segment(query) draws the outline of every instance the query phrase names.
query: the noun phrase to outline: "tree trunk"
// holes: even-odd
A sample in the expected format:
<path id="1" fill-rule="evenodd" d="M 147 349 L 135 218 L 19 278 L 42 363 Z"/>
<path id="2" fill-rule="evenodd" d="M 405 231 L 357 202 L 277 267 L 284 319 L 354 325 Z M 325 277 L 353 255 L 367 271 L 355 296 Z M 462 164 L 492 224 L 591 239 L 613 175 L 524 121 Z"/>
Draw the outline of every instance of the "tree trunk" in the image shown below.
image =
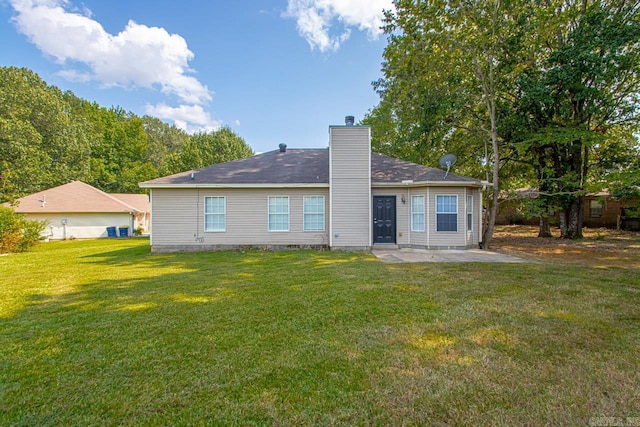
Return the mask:
<path id="1" fill-rule="evenodd" d="M 559 212 L 559 218 L 560 238 L 567 238 L 567 220 L 566 211 L 562 210 L 560 211 Z"/>
<path id="2" fill-rule="evenodd" d="M 495 227 L 495 220 L 497 215 L 498 205 L 498 197 L 499 193 L 497 189 L 497 185 L 494 184 L 493 189 L 492 200 L 492 204 L 490 209 L 489 216 L 483 235 L 482 248 L 485 249 L 489 249 L 492 240 Z"/>
<path id="3" fill-rule="evenodd" d="M 491 113 L 493 157 L 494 156 L 492 176 L 493 180 L 493 186 L 492 203 L 490 211 L 489 220 L 487 226 L 484 231 L 482 245 L 483 249 L 489 249 L 492 241 L 499 204 L 499 168 L 500 156 L 498 142 L 497 129 L 495 119 L 495 109 L 490 109 Z"/>
<path id="4" fill-rule="evenodd" d="M 566 233 L 564 237 L 570 239 L 578 239 L 583 238 L 582 227 L 582 212 L 584 204 L 584 198 L 582 197 L 578 197 L 571 201 L 567 215 Z"/>
<path id="5" fill-rule="evenodd" d="M 539 233 L 537 237 L 542 238 L 549 238 L 553 237 L 552 232 L 551 234 L 548 218 L 544 216 L 540 216 L 539 221 L 540 219 L 539 226 Z"/>

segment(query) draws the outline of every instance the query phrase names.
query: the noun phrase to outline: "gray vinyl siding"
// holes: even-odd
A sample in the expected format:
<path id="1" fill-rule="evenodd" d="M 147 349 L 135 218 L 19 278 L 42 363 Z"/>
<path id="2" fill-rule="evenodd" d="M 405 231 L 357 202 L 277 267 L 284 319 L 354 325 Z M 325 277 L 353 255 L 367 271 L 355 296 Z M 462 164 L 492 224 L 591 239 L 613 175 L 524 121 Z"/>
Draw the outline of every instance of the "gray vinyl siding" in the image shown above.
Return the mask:
<path id="1" fill-rule="evenodd" d="M 475 188 L 467 188 L 467 196 L 470 195 L 473 197 L 473 230 L 467 233 L 467 246 L 478 247 L 479 242 L 482 229 L 481 214 L 481 207 L 482 199 L 481 194 L 479 190 Z M 466 226 L 466 218 L 465 220 L 465 228 Z M 465 204 L 466 202 L 466 195 L 465 197 Z M 466 208 L 465 210 L 465 217 L 466 215 Z"/>
<path id="2" fill-rule="evenodd" d="M 371 159 L 370 144 L 370 128 L 355 126 L 330 127 L 330 174 L 331 198 L 330 202 L 331 210 L 331 247 L 354 248 L 368 248 L 371 244 L 371 178 L 370 163 Z"/>
<path id="3" fill-rule="evenodd" d="M 412 188 L 405 190 L 407 193 L 406 197 L 407 199 L 407 234 L 409 235 L 408 244 L 415 247 L 430 247 L 430 238 L 431 232 L 430 228 L 431 226 L 429 218 L 430 211 L 435 208 L 429 204 L 428 189 L 426 188 Z M 424 231 L 411 231 L 411 196 L 423 196 L 425 203 L 425 227 Z"/>
<path id="4" fill-rule="evenodd" d="M 373 196 L 396 196 L 396 242 L 399 247 L 429 248 L 433 249 L 448 248 L 477 247 L 479 240 L 479 232 L 481 225 L 481 192 L 478 188 L 452 187 L 399 187 L 395 188 L 385 187 L 373 188 Z M 457 220 L 458 232 L 436 232 L 436 195 L 458 195 L 458 215 Z M 425 231 L 411 231 L 411 196 L 421 196 L 425 197 Z M 466 212 L 466 195 L 473 195 L 473 231 L 467 233 Z M 405 203 L 401 202 L 404 195 Z"/>
<path id="5" fill-rule="evenodd" d="M 215 247 L 254 246 L 312 246 L 328 244 L 328 189 L 309 188 L 305 189 L 268 188 L 259 189 L 152 189 L 153 208 L 152 225 L 153 239 L 152 244 L 155 249 L 193 249 Z M 321 195 L 325 197 L 325 231 L 303 231 L 303 196 Z M 204 232 L 204 198 L 210 196 L 224 196 L 226 204 L 226 232 Z M 289 196 L 289 232 L 268 232 L 268 200 L 269 196 Z"/>
<path id="6" fill-rule="evenodd" d="M 463 247 L 467 246 L 466 239 L 466 210 L 464 209 L 466 201 L 466 193 L 464 187 L 431 187 L 429 190 L 428 204 L 429 242 L 429 246 L 436 247 Z M 457 231 L 437 231 L 436 214 L 436 195 L 457 195 Z"/>

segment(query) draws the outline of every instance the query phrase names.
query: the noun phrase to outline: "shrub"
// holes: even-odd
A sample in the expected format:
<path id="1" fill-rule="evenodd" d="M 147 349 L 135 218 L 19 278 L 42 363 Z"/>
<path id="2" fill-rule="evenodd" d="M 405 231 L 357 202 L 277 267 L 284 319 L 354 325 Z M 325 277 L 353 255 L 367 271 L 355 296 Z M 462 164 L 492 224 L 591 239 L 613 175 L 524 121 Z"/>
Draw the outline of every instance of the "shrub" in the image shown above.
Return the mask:
<path id="1" fill-rule="evenodd" d="M 12 208 L 0 207 L 0 253 L 19 252 L 23 252 L 32 247 L 35 243 L 43 238 L 42 233 L 46 225 L 46 221 L 29 220 L 23 215 L 15 213 Z"/>

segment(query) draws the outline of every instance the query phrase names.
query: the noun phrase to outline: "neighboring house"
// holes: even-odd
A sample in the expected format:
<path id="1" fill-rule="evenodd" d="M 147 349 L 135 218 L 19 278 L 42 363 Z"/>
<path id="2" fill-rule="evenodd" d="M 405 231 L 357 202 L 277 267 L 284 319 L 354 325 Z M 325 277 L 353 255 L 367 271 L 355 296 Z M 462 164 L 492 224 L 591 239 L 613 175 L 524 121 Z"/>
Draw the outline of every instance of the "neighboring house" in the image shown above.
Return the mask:
<path id="1" fill-rule="evenodd" d="M 107 237 L 107 227 L 129 227 L 129 234 L 136 228 L 141 227 L 145 230 L 149 230 L 150 212 L 149 197 L 145 194 L 108 194 L 94 187 L 79 181 L 72 181 L 66 184 L 29 195 L 17 200 L 17 204 L 14 208 L 16 212 L 26 214 L 27 218 L 33 220 L 44 220 L 48 222 L 44 234 L 51 239 L 90 238 Z"/>
<path id="2" fill-rule="evenodd" d="M 611 197 L 607 189 L 597 193 L 590 193 L 585 196 L 584 221 L 584 226 L 596 228 L 598 227 L 619 228 L 637 231 L 640 229 L 638 217 L 640 217 L 640 212 L 638 212 L 638 199 L 622 200 Z"/>
<path id="3" fill-rule="evenodd" d="M 421 248 L 465 248 L 478 246 L 481 234 L 481 193 L 483 185 L 479 180 L 371 153 L 371 131 L 369 126 L 353 126 L 352 118 L 348 117 L 347 125 L 329 127 L 329 149 L 287 149 L 284 144 L 277 150 L 234 161 L 143 182 L 140 187 L 151 189 L 152 220 L 151 242 L 152 252 L 220 249 L 247 246 L 273 247 L 327 247 L 335 249 L 368 250 L 374 245 L 392 245 Z"/>
<path id="4" fill-rule="evenodd" d="M 585 195 L 583 218 L 583 226 L 593 228 L 603 227 L 629 229 L 634 230 L 640 227 L 636 218 L 640 215 L 638 211 L 638 200 L 621 200 L 613 198 L 606 189 L 596 193 L 589 193 Z M 539 225 L 539 217 L 526 217 L 523 212 L 526 199 L 535 199 L 540 196 L 538 190 L 533 188 L 517 189 L 511 195 L 511 199 L 501 201 L 495 224 L 520 224 Z M 559 224 L 558 216 L 556 212 L 551 218 L 552 223 Z"/>
<path id="5" fill-rule="evenodd" d="M 505 191 L 501 191 L 496 221 L 496 225 L 520 225 L 524 224 L 529 225 L 538 225 L 541 220 L 537 217 L 530 217 L 525 214 L 525 210 L 526 200 L 538 198 L 540 192 L 535 188 L 520 188 L 509 192 Z"/>

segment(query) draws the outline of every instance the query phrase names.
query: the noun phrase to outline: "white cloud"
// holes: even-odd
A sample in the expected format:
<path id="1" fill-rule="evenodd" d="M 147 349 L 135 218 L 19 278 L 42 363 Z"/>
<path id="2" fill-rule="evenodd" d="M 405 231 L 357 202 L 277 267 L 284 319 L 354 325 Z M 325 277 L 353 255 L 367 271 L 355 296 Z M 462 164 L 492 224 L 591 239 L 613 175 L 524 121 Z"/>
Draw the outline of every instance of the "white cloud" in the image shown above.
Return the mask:
<path id="1" fill-rule="evenodd" d="M 381 32 L 380 28 L 383 17 L 383 9 L 393 9 L 392 0 L 288 0 L 288 7 L 282 16 L 295 18 L 300 35 L 306 39 L 312 49 L 317 48 L 322 52 L 336 51 L 344 41 L 348 39 L 353 28 L 366 32 L 371 39 L 376 39 Z M 339 35 L 331 35 L 331 29 L 339 22 L 344 28 Z"/>
<path id="2" fill-rule="evenodd" d="M 83 81 L 97 81 L 106 86 L 158 88 L 165 94 L 178 97 L 182 102 L 201 105 L 211 100 L 211 93 L 208 88 L 191 75 L 192 71 L 187 64 L 195 55 L 190 51 L 184 38 L 176 34 L 169 34 L 164 28 L 150 27 L 130 21 L 120 33 L 113 35 L 106 32 L 100 23 L 91 18 L 91 12 L 83 9 L 82 14 L 73 9 L 68 0 L 10 0 L 17 14 L 13 19 L 19 30 L 40 50 L 66 67 L 60 74 L 66 78 Z"/>
<path id="3" fill-rule="evenodd" d="M 145 109 L 146 114 L 162 119 L 173 121 L 175 126 L 190 133 L 201 131 L 209 132 L 217 130 L 221 127 L 222 123 L 213 119 L 209 113 L 204 110 L 202 106 L 198 105 L 181 105 L 177 107 L 172 107 L 164 103 L 154 105 L 146 104 Z"/>

